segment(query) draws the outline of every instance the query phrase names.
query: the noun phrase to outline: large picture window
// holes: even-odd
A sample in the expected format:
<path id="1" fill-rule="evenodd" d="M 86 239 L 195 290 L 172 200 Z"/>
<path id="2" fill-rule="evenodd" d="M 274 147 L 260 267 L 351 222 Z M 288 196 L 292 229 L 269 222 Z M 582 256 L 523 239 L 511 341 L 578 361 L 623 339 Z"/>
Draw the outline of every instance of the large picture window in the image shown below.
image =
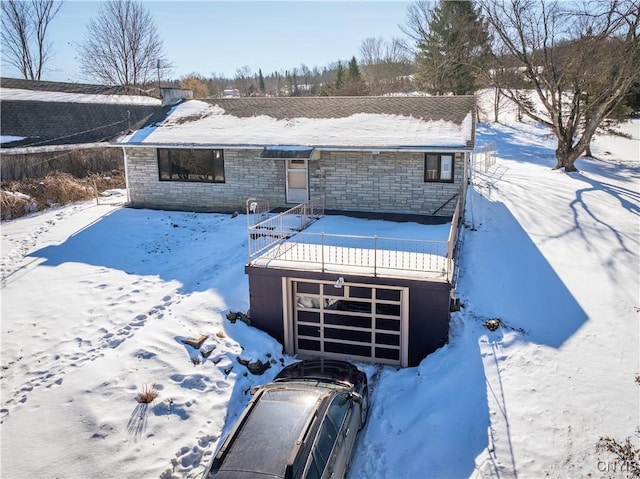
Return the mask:
<path id="1" fill-rule="evenodd" d="M 424 182 L 453 182 L 454 154 L 452 153 L 425 153 Z"/>
<path id="2" fill-rule="evenodd" d="M 158 150 L 159 180 L 164 181 L 203 182 L 225 182 L 224 169 L 224 159 L 223 150 L 219 149 L 168 149 L 164 148 Z"/>

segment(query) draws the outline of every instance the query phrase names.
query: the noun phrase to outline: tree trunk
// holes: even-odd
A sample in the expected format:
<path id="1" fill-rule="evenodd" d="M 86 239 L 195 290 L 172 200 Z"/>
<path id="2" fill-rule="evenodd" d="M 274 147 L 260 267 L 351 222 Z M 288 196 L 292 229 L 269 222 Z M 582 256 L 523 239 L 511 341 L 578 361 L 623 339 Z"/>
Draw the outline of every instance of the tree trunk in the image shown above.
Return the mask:
<path id="1" fill-rule="evenodd" d="M 584 156 L 587 157 L 593 157 L 592 152 L 590 146 L 590 142 L 589 142 L 585 151 Z"/>
<path id="2" fill-rule="evenodd" d="M 564 168 L 565 172 L 571 172 L 578 171 L 575 166 L 575 162 L 582 152 L 580 150 L 571 147 L 570 143 L 560 140 L 558 142 L 558 146 L 555 152 L 556 160 L 557 162 L 554 169 L 560 169 Z"/>

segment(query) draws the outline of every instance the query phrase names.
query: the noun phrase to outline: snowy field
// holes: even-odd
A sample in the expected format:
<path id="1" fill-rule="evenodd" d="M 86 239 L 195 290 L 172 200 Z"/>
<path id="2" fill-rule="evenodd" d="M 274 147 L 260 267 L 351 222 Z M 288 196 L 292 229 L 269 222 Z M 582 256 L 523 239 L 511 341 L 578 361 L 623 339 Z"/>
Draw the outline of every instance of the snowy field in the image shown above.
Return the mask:
<path id="1" fill-rule="evenodd" d="M 638 121 L 623 127 L 634 139 L 606 136 L 596 138 L 592 149 L 598 159 L 579 159 L 579 173 L 552 171 L 554 140 L 541 126 L 510 123 L 478 126 L 478 143 L 496 141 L 498 161 L 487 173 L 475 174 L 467 206 L 467 223 L 459 289 L 464 308 L 452 316 L 450 342 L 413 369 L 365 366 L 372 383 L 372 408 L 368 424 L 361 434 L 348 478 L 571 477 L 627 477 L 611 471 L 613 458 L 594 449 L 600 436 L 632 437 L 638 424 L 638 325 L 640 302 L 640 134 Z M 282 355 L 280 345 L 263 333 L 240 322 L 228 322 L 227 312 L 248 310 L 248 282 L 243 269 L 247 256 L 245 217 L 139 210 L 87 203 L 60 208 L 2 224 L 1 421 L 1 478 L 196 478 L 248 400 L 250 387 L 270 380 L 290 358 Z M 238 359 L 270 361 L 273 365 L 263 376 L 253 376 Z M 136 394 L 154 383 L 160 393 L 149 406 L 136 403 Z M 183 338 L 209 335 L 199 350 L 182 342 Z M 488 318 L 499 318 L 504 326 L 491 333 L 482 324 Z M 213 350 L 205 359 L 200 350 Z"/>

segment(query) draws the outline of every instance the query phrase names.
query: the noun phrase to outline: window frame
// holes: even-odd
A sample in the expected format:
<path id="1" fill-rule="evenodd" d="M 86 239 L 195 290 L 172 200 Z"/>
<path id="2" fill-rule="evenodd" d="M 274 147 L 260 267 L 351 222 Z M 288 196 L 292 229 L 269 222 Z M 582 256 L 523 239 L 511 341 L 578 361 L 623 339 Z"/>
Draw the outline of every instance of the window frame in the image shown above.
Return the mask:
<path id="1" fill-rule="evenodd" d="M 452 152 L 426 152 L 424 155 L 424 177 L 423 179 L 425 183 L 454 183 L 455 177 L 455 171 L 456 153 Z M 432 169 L 428 169 L 428 163 L 429 157 L 437 157 L 437 178 L 428 178 L 428 171 L 435 171 Z M 448 172 L 450 173 L 450 178 L 443 178 L 442 159 L 444 157 L 451 157 L 451 168 Z"/>
<path id="2" fill-rule="evenodd" d="M 158 170 L 158 179 L 162 182 L 206 183 L 226 183 L 224 153 L 224 149 L 202 148 L 157 148 L 156 151 Z M 180 172 L 176 173 L 171 168 L 172 164 L 177 164 L 178 171 L 183 169 L 181 162 L 182 158 L 172 158 L 172 154 L 178 152 L 182 155 L 186 152 L 190 152 L 189 159 L 198 160 L 195 155 L 203 155 L 203 152 L 209 152 L 210 156 L 207 160 L 209 161 L 208 169 L 205 167 L 206 175 L 212 179 L 200 178 L 188 178 L 180 177 Z"/>

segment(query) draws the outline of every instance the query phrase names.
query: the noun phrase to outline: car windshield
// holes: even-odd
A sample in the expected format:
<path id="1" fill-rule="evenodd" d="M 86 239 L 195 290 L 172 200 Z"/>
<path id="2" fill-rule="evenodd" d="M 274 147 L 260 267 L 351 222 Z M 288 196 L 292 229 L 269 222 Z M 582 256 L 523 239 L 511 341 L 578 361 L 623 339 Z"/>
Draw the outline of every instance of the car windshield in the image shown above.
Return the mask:
<path id="1" fill-rule="evenodd" d="M 233 443 L 219 470 L 234 471 L 246 471 L 284 477 L 287 462 L 297 439 L 300 435 L 308 417 L 312 413 L 315 404 L 321 393 L 313 390 L 275 389 L 265 391 L 256 405 Z"/>

